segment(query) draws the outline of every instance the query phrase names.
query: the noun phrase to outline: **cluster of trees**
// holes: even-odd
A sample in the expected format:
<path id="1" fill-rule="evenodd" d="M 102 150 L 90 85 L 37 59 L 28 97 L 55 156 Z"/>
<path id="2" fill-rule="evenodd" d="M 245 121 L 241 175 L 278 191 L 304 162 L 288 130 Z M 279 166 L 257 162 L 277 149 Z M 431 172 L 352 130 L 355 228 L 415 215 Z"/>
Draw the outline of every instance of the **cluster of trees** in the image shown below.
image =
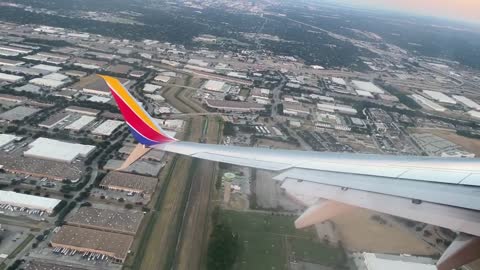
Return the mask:
<path id="1" fill-rule="evenodd" d="M 234 234 L 231 229 L 229 225 L 224 223 L 219 220 L 220 211 L 217 206 L 212 214 L 212 220 L 215 226 L 210 236 L 210 240 L 208 248 L 207 257 L 207 270 L 227 270 L 232 269 L 236 259 L 236 257 L 240 249 L 240 243 L 238 235 Z"/>

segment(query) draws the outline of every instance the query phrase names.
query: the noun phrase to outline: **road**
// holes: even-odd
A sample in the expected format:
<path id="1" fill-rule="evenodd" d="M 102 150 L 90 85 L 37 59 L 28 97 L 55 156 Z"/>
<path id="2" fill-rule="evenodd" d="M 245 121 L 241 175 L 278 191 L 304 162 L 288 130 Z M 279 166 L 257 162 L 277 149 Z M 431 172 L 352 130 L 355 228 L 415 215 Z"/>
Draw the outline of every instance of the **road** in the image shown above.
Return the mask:
<path id="1" fill-rule="evenodd" d="M 274 104 L 273 102 L 272 107 L 271 114 L 272 118 L 275 118 L 278 114 L 278 105 L 281 104 L 281 92 L 287 82 L 287 78 L 281 73 L 279 71 L 279 75 L 280 75 L 282 79 L 278 86 L 273 89 L 273 96 Z"/>

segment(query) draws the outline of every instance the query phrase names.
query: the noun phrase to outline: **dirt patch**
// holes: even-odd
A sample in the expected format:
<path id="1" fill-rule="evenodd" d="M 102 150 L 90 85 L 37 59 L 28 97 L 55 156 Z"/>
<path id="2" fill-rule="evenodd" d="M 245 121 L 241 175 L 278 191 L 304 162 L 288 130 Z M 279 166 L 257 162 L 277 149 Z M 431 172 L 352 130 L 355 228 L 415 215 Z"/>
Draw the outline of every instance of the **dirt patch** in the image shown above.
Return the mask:
<path id="1" fill-rule="evenodd" d="M 383 215 L 374 212 L 362 209 L 356 209 L 355 211 L 335 218 L 332 220 L 345 248 L 350 251 L 357 252 L 389 253 L 396 254 L 429 255 L 437 254 L 436 250 L 431 247 L 426 243 L 418 239 L 411 233 L 395 224 L 388 223 L 384 225 L 371 218 L 375 215 Z"/>

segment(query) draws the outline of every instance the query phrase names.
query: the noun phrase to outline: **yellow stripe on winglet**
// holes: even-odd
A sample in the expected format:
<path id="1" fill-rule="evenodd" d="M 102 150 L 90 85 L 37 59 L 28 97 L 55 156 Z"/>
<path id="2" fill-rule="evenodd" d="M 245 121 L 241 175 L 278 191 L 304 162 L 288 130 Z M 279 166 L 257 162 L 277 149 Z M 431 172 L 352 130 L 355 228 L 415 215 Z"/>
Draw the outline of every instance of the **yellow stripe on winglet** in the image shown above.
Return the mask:
<path id="1" fill-rule="evenodd" d="M 114 77 L 102 75 L 97 75 L 105 80 L 107 84 L 111 86 L 118 96 L 120 96 L 135 113 L 149 126 L 156 131 L 160 132 L 149 116 L 145 112 L 140 106 L 133 98 L 129 92 L 123 86 L 118 79 L 114 78 Z"/>

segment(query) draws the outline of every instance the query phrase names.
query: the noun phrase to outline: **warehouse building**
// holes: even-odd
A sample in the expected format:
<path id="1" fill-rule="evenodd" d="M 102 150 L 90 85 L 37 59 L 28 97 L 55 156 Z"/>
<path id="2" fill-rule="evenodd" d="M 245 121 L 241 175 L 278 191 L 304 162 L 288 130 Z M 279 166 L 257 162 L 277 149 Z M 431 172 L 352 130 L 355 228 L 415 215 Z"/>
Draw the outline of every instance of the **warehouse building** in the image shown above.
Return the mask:
<path id="1" fill-rule="evenodd" d="M 11 134 L 0 134 L 0 148 L 13 142 L 16 140 L 22 138 Z"/>
<path id="2" fill-rule="evenodd" d="M 96 117 L 86 115 L 82 115 L 82 116 L 70 124 L 65 127 L 65 129 L 75 131 L 79 131 L 94 121 L 95 121 Z"/>
<path id="3" fill-rule="evenodd" d="M 12 60 L 8 59 L 0 58 L 0 65 L 5 66 L 19 66 L 25 63 L 26 62 Z"/>
<path id="4" fill-rule="evenodd" d="M 113 171 L 107 174 L 102 180 L 99 186 L 106 189 L 115 190 L 125 192 L 129 192 L 147 195 L 148 196 L 153 193 L 158 181 L 157 178 L 149 177 L 121 172 Z"/>
<path id="5" fill-rule="evenodd" d="M 441 112 L 445 112 L 446 110 L 446 108 L 422 96 L 417 94 L 414 94 L 411 96 L 418 104 L 427 109 L 436 111 Z"/>
<path id="6" fill-rule="evenodd" d="M 4 81 L 12 83 L 16 83 L 21 81 L 25 78 L 21 76 L 12 75 L 4 73 L 0 73 L 0 81 Z"/>
<path id="7" fill-rule="evenodd" d="M 361 81 L 355 80 L 352 81 L 352 82 L 356 89 L 366 91 L 368 92 L 378 94 L 384 94 L 385 92 L 380 88 L 374 84 L 370 82 Z"/>
<path id="8" fill-rule="evenodd" d="M 12 109 L 1 114 L 0 115 L 0 119 L 2 119 L 8 121 L 20 121 L 26 118 L 27 117 L 32 115 L 40 111 L 41 110 L 36 108 L 23 106 L 19 106 Z"/>
<path id="9" fill-rule="evenodd" d="M 24 207 L 29 209 L 36 210 L 44 211 L 48 213 L 52 213 L 54 209 L 60 202 L 60 200 L 56 199 L 30 195 L 15 192 L 11 191 L 6 191 L 0 190 L 0 204 L 4 204 L 12 206 L 20 207 Z"/>
<path id="10" fill-rule="evenodd" d="M 59 73 L 52 73 L 40 78 L 35 78 L 31 80 L 30 79 L 30 83 L 41 86 L 50 87 L 48 88 L 56 89 L 61 87 L 71 81 L 70 80 L 69 77 Z"/>
<path id="11" fill-rule="evenodd" d="M 96 147 L 91 145 L 85 145 L 73 143 L 69 143 L 51 139 L 45 138 L 39 138 L 29 144 L 30 149 L 24 152 L 24 156 L 61 162 L 72 163 L 76 159 L 80 157 L 85 158 L 94 151 Z"/>
<path id="12" fill-rule="evenodd" d="M 70 113 L 63 111 L 62 112 L 55 114 L 51 116 L 39 124 L 38 125 L 38 126 L 50 129 L 53 128 L 61 123 L 65 121 L 70 117 Z"/>
<path id="13" fill-rule="evenodd" d="M 226 84 L 225 82 L 213 80 L 210 80 L 206 82 L 203 87 L 206 90 L 216 92 L 226 92 L 230 89 L 230 85 Z"/>
<path id="14" fill-rule="evenodd" d="M 93 130 L 92 133 L 92 134 L 96 135 L 105 136 L 110 136 L 117 128 L 121 126 L 124 122 L 115 120 L 107 120 Z"/>
<path id="15" fill-rule="evenodd" d="M 65 111 L 75 113 L 83 114 L 93 116 L 97 116 L 100 112 L 99 110 L 88 108 L 76 106 L 70 106 L 66 108 Z"/>
<path id="16" fill-rule="evenodd" d="M 0 151 L 0 166 L 6 171 L 13 174 L 30 175 L 39 178 L 46 178 L 59 181 L 66 180 L 77 181 L 83 173 L 83 163 L 78 162 L 68 163 L 22 156 L 21 153 L 17 154 L 8 153 L 4 151 Z"/>
<path id="17" fill-rule="evenodd" d="M 72 216 L 66 221 L 68 225 L 116 233 L 135 235 L 139 227 L 143 217 L 143 213 L 136 211 L 126 211 L 118 210 L 102 209 L 91 207 L 82 207 Z"/>
<path id="18" fill-rule="evenodd" d="M 31 93 L 38 94 L 41 92 L 41 87 L 30 84 L 28 84 L 14 88 L 15 91 L 22 92 L 27 92 Z"/>
<path id="19" fill-rule="evenodd" d="M 430 156 L 451 157 L 474 158 L 476 154 L 468 152 L 462 150 L 460 146 L 452 142 L 432 134 L 426 133 L 418 133 L 414 134 L 411 134 L 411 136 L 416 143 Z"/>
<path id="20" fill-rule="evenodd" d="M 346 105 L 335 104 L 325 103 L 319 103 L 318 102 L 317 107 L 318 110 L 327 112 L 332 113 L 338 112 L 339 113 L 353 115 L 357 114 L 357 110 L 354 108 L 350 106 Z"/>
<path id="21" fill-rule="evenodd" d="M 466 97 L 457 95 L 453 95 L 452 97 L 459 102 L 471 109 L 479 110 L 480 112 L 480 104 L 479 104 L 472 100 Z"/>
<path id="22" fill-rule="evenodd" d="M 66 248 L 71 250 L 75 250 L 79 252 L 91 252 L 108 256 L 116 262 L 123 263 L 127 256 L 130 248 L 133 242 L 133 236 L 123 234 L 107 232 L 96 230 L 65 225 L 55 234 L 50 243 L 53 248 Z"/>
<path id="23" fill-rule="evenodd" d="M 441 92 L 425 90 L 424 89 L 423 93 L 432 99 L 441 103 L 452 104 L 456 104 L 457 102 L 453 99 Z"/>
<path id="24" fill-rule="evenodd" d="M 205 104 L 210 108 L 224 111 L 235 112 L 256 112 L 265 111 L 266 109 L 263 105 L 255 103 L 249 102 L 245 102 L 229 101 L 223 100 L 205 99 Z"/>

